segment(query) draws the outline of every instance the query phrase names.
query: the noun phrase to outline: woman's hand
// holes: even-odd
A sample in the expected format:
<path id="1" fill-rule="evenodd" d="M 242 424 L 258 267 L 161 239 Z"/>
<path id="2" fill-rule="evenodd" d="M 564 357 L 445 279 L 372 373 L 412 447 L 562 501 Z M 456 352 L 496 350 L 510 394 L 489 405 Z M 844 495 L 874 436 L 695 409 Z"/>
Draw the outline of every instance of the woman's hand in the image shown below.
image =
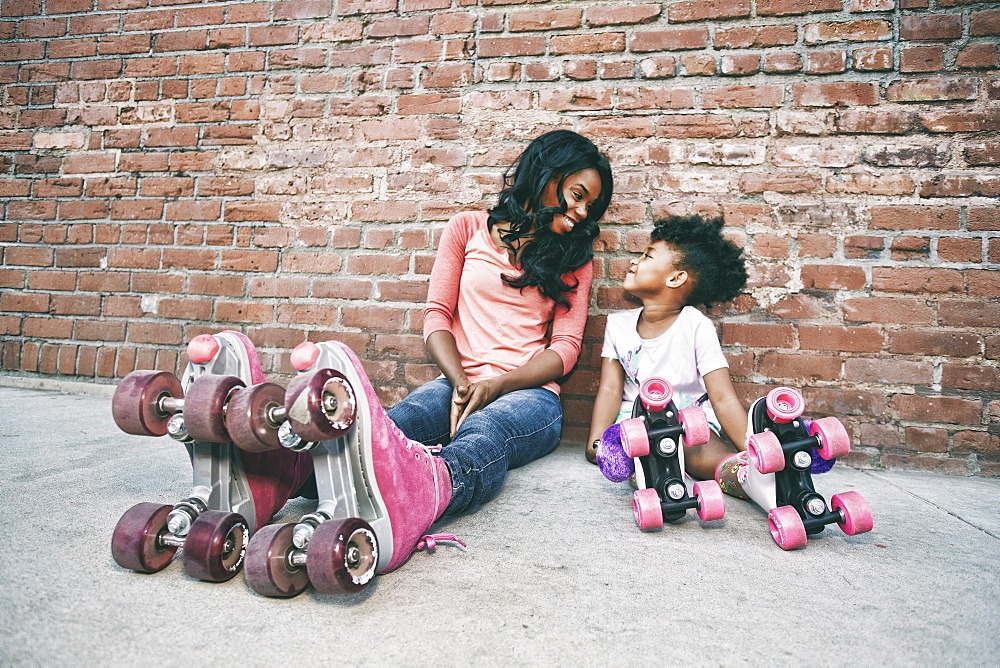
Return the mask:
<path id="1" fill-rule="evenodd" d="M 482 381 L 455 386 L 453 393 L 453 403 L 451 409 L 451 436 L 454 437 L 458 429 L 467 417 L 476 411 L 488 405 L 504 394 L 499 379 L 495 378 Z"/>

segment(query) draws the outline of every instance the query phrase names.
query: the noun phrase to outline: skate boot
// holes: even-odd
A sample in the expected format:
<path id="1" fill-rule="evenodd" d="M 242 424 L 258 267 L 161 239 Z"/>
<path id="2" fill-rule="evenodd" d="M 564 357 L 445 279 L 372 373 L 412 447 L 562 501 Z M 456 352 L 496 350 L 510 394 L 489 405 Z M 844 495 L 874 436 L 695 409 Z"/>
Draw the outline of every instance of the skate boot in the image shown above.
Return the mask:
<path id="1" fill-rule="evenodd" d="M 778 545 L 786 550 L 806 546 L 807 536 L 821 532 L 827 524 L 836 523 L 848 536 L 869 531 L 874 527 L 871 512 L 863 496 L 853 491 L 832 495 L 829 506 L 813 485 L 812 473 L 829 469 L 829 461 L 850 452 L 850 438 L 841 422 L 833 416 L 811 421 L 800 419 L 805 404 L 800 393 L 790 388 L 780 386 L 754 402 L 749 412 L 747 451 L 737 475 L 744 492 L 768 514 L 769 529 Z"/>
<path id="2" fill-rule="evenodd" d="M 289 385 L 282 410 L 275 413 L 275 418 L 284 420 L 277 433 L 284 448 L 312 452 L 319 502 L 316 510 L 295 523 L 268 526 L 251 540 L 247 556 L 246 577 L 249 587 L 267 596 L 295 596 L 310 583 L 322 593 L 356 593 L 369 585 L 374 575 L 389 572 L 400 566 L 415 550 L 434 547 L 437 540 L 458 540 L 452 535 L 425 535 L 432 523 L 442 515 L 451 499 L 450 475 L 446 465 L 431 449 L 406 438 L 386 414 L 356 355 L 341 343 L 330 341 L 317 344 L 307 342 L 294 349 L 290 360 L 300 373 Z"/>
<path id="3" fill-rule="evenodd" d="M 650 378 L 642 384 L 630 418 L 607 430 L 598 449 L 598 462 L 602 472 L 612 481 L 624 480 L 634 471 L 637 489 L 633 496 L 634 519 L 641 530 L 660 528 L 665 521 L 674 521 L 683 517 L 688 509 L 695 508 L 701 521 L 721 519 L 725 514 L 725 502 L 719 485 L 715 480 L 698 481 L 693 484 L 693 495 L 689 494 L 685 481 L 684 452 L 680 445 L 682 438 L 685 446 L 701 445 L 709 441 L 709 425 L 701 407 L 691 407 L 678 411 L 672 400 L 672 388 L 664 379 Z M 620 435 L 616 438 L 614 432 L 617 426 Z"/>
<path id="4" fill-rule="evenodd" d="M 113 417 L 121 430 L 134 435 L 159 436 L 166 434 L 185 444 L 193 469 L 193 486 L 190 496 L 171 506 L 152 503 L 140 503 L 128 510 L 117 523 L 112 540 L 112 554 L 119 566 L 143 573 L 157 572 L 167 566 L 180 546 L 185 570 L 191 577 L 218 582 L 228 580 L 241 570 L 250 535 L 279 509 L 289 497 L 285 488 L 293 488 L 309 475 L 309 459 L 298 462 L 294 453 L 275 453 L 244 457 L 230 442 L 227 426 L 234 416 L 227 410 L 232 399 L 245 390 L 246 385 L 263 382 L 263 373 L 252 342 L 239 332 L 226 331 L 215 335 L 198 335 L 187 346 L 189 362 L 181 379 L 162 371 L 134 371 L 117 386 L 112 402 Z M 273 470 L 287 471 L 285 478 L 274 477 Z"/>

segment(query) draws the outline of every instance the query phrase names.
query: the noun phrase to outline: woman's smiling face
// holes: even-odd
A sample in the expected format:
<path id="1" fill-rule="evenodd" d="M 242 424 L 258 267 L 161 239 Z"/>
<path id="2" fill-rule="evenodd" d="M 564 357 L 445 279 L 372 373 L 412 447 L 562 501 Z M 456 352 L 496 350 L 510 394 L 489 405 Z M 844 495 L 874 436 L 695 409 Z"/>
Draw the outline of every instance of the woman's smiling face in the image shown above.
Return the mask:
<path id="1" fill-rule="evenodd" d="M 576 224 L 587 217 L 589 207 L 600 197 L 602 185 L 598 172 L 594 169 L 586 169 L 569 175 L 562 184 L 562 194 L 567 206 L 565 214 L 556 214 L 553 218 L 550 228 L 553 233 L 561 235 L 570 233 Z M 559 177 L 550 180 L 544 188 L 541 201 L 543 207 L 561 207 L 557 192 L 559 185 Z"/>

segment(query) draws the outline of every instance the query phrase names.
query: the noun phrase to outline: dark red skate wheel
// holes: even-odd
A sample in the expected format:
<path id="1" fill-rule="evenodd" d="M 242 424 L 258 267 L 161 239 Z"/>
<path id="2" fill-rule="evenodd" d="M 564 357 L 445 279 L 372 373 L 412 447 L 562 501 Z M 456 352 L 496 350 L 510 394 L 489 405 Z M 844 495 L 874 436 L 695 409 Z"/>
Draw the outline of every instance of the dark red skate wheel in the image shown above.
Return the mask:
<path id="1" fill-rule="evenodd" d="M 292 597 L 302 592 L 309 584 L 309 578 L 306 566 L 292 566 L 289 557 L 295 548 L 292 541 L 295 524 L 290 523 L 268 525 L 255 533 L 248 546 L 244 570 L 246 582 L 255 592 L 268 597 Z"/>
<path id="2" fill-rule="evenodd" d="M 726 511 L 724 495 L 719 484 L 713 480 L 696 481 L 693 486 L 694 495 L 698 501 L 697 513 L 701 521 L 709 521 L 723 519 Z"/>
<path id="3" fill-rule="evenodd" d="M 163 545 L 160 541 L 161 536 L 167 533 L 167 517 L 172 510 L 172 506 L 153 503 L 139 503 L 125 512 L 118 522 L 112 536 L 112 554 L 116 562 L 124 568 L 143 573 L 152 573 L 160 571 L 168 565 L 175 555 L 176 547 Z"/>
<path id="4" fill-rule="evenodd" d="M 689 447 L 703 445 L 709 442 L 711 433 L 709 423 L 704 412 L 700 407 L 693 406 L 679 411 L 679 422 L 684 426 L 683 437 L 685 446 Z"/>
<path id="5" fill-rule="evenodd" d="M 647 488 L 638 490 L 633 493 L 633 506 L 634 516 L 637 526 L 642 530 L 648 530 L 662 527 L 664 523 L 660 499 L 655 489 Z"/>
<path id="6" fill-rule="evenodd" d="M 142 370 L 129 373 L 118 385 L 112 398 L 112 411 L 115 422 L 122 431 L 130 434 L 148 436 L 161 436 L 166 434 L 168 422 L 173 413 L 163 410 L 161 403 L 162 398 L 183 398 L 183 391 L 179 380 L 170 372 L 150 370 Z"/>
<path id="7" fill-rule="evenodd" d="M 780 441 L 773 432 L 763 432 L 750 435 L 747 441 L 747 452 L 751 462 L 759 472 L 765 474 L 783 470 L 785 466 L 785 457 Z"/>
<path id="8" fill-rule="evenodd" d="M 269 415 L 273 410 L 284 406 L 285 389 L 273 383 L 263 383 L 234 392 L 226 408 L 225 425 L 231 439 L 240 448 L 249 452 L 263 452 L 281 448 L 278 436 L 278 425 L 271 421 Z"/>
<path id="9" fill-rule="evenodd" d="M 353 424 L 356 412 L 356 402 L 353 389 L 342 374 L 332 369 L 326 368 L 297 375 L 290 383 L 285 395 L 285 403 L 288 419 L 296 435 L 307 441 L 322 441 L 338 438 L 346 434 Z"/>
<path id="10" fill-rule="evenodd" d="M 185 570 L 190 577 L 213 582 L 224 582 L 235 576 L 242 568 L 249 538 L 248 522 L 240 514 L 221 511 L 205 511 L 191 525 L 184 543 L 182 558 Z"/>
<path id="11" fill-rule="evenodd" d="M 835 417 L 825 417 L 812 421 L 809 427 L 809 434 L 817 437 L 820 443 L 817 452 L 823 459 L 829 460 L 847 455 L 850 451 L 850 436 L 840 420 Z"/>
<path id="12" fill-rule="evenodd" d="M 779 387 L 770 391 L 765 397 L 766 410 L 769 417 L 777 423 L 788 423 L 802 415 L 804 409 L 804 399 L 797 390 L 787 387 Z"/>
<path id="13" fill-rule="evenodd" d="M 803 547 L 807 544 L 807 534 L 801 518 L 793 506 L 780 506 L 769 511 L 768 520 L 768 526 L 775 541 L 782 549 L 787 550 Z"/>
<path id="14" fill-rule="evenodd" d="M 669 382 L 661 378 L 656 377 L 652 377 L 643 382 L 640 387 L 639 392 L 640 399 L 643 405 L 651 412 L 657 412 L 661 411 L 669 404 L 672 399 L 673 392 L 672 387 Z"/>
<path id="15" fill-rule="evenodd" d="M 191 438 L 197 441 L 223 443 L 231 440 L 226 426 L 225 411 L 234 389 L 245 387 L 244 382 L 237 377 L 211 374 L 206 374 L 195 379 L 189 388 L 184 406 L 184 418 L 186 429 Z"/>
<path id="16" fill-rule="evenodd" d="M 365 520 L 358 518 L 325 521 L 316 528 L 307 548 L 307 568 L 309 579 L 317 590 L 326 594 L 350 594 L 359 592 L 369 584 L 374 576 L 378 560 L 378 541 L 372 528 Z"/>
<path id="17" fill-rule="evenodd" d="M 831 509 L 835 512 L 840 511 L 843 521 L 837 524 L 846 535 L 854 535 L 871 531 L 873 527 L 873 519 L 869 505 L 859 492 L 849 491 L 833 495 L 831 499 Z"/>
<path id="18" fill-rule="evenodd" d="M 620 431 L 622 447 L 626 455 L 630 457 L 641 457 L 649 454 L 650 446 L 645 421 L 640 418 L 630 418 L 620 422 Z"/>

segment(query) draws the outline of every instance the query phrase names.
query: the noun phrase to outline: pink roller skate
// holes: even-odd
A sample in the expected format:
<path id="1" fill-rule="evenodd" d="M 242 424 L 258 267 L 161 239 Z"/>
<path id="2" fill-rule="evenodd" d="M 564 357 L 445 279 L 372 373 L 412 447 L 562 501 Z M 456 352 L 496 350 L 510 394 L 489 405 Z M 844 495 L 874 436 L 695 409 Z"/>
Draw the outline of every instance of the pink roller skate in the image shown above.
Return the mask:
<path id="1" fill-rule="evenodd" d="M 276 434 L 283 447 L 312 453 L 319 499 L 317 510 L 295 523 L 272 525 L 259 532 L 250 542 L 245 573 L 248 586 L 266 596 L 289 597 L 302 592 L 310 582 L 322 593 L 356 593 L 369 585 L 376 574 L 391 571 L 403 563 L 414 550 L 434 546 L 436 539 L 457 540 L 452 536 L 424 536 L 432 523 L 442 515 L 451 498 L 450 476 L 444 462 L 423 445 L 407 439 L 387 416 L 356 355 L 342 343 L 303 343 L 292 352 L 291 361 L 300 373 L 288 386 L 282 407 L 271 411 L 270 424 L 281 422 Z"/>
<path id="2" fill-rule="evenodd" d="M 747 452 L 737 477 L 747 495 L 767 512 L 769 527 L 776 543 L 786 550 L 806 546 L 807 536 L 821 532 L 827 524 L 837 523 L 848 536 L 872 530 L 873 522 L 869 505 L 859 493 L 850 491 L 832 496 L 829 509 L 823 497 L 815 491 L 811 474 L 829 469 L 831 459 L 849 454 L 850 438 L 841 422 L 833 416 L 810 421 L 800 419 L 805 404 L 800 393 L 791 388 L 778 387 L 753 403 L 749 413 Z"/>
<path id="3" fill-rule="evenodd" d="M 620 422 L 620 447 L 614 443 L 614 437 L 604 438 L 598 450 L 598 462 L 604 475 L 613 481 L 624 480 L 621 469 L 633 470 L 638 488 L 632 497 L 636 524 L 643 530 L 661 527 L 665 521 L 674 521 L 683 517 L 688 509 L 695 508 L 701 521 L 721 519 L 725 514 L 725 502 L 719 484 L 713 480 L 694 482 L 692 496 L 685 485 L 684 452 L 679 445 L 682 438 L 685 446 L 701 445 L 709 441 L 709 425 L 701 407 L 691 407 L 678 411 L 672 401 L 672 389 L 669 383 L 660 378 L 650 378 L 642 384 L 630 418 Z M 621 467 L 621 457 L 634 458 Z"/>
<path id="4" fill-rule="evenodd" d="M 292 452 L 275 454 L 243 456 L 231 444 L 227 426 L 232 426 L 235 414 L 229 410 L 233 398 L 247 391 L 245 385 L 262 382 L 263 376 L 253 343 L 239 332 L 226 331 L 215 335 L 200 335 L 188 343 L 189 362 L 181 380 L 164 371 L 135 371 L 126 376 L 118 386 L 112 401 L 113 417 L 120 428 L 129 434 L 152 436 L 168 434 L 185 445 L 193 466 L 193 486 L 190 496 L 172 506 L 141 502 L 127 511 L 118 522 L 112 538 L 112 555 L 120 566 L 146 574 L 165 569 L 180 546 L 185 570 L 191 577 L 218 582 L 232 578 L 242 568 L 249 538 L 257 526 L 263 525 L 288 498 L 288 491 L 309 475 L 308 460 L 301 466 Z M 285 479 L 270 476 L 271 471 L 278 469 L 291 471 Z"/>

